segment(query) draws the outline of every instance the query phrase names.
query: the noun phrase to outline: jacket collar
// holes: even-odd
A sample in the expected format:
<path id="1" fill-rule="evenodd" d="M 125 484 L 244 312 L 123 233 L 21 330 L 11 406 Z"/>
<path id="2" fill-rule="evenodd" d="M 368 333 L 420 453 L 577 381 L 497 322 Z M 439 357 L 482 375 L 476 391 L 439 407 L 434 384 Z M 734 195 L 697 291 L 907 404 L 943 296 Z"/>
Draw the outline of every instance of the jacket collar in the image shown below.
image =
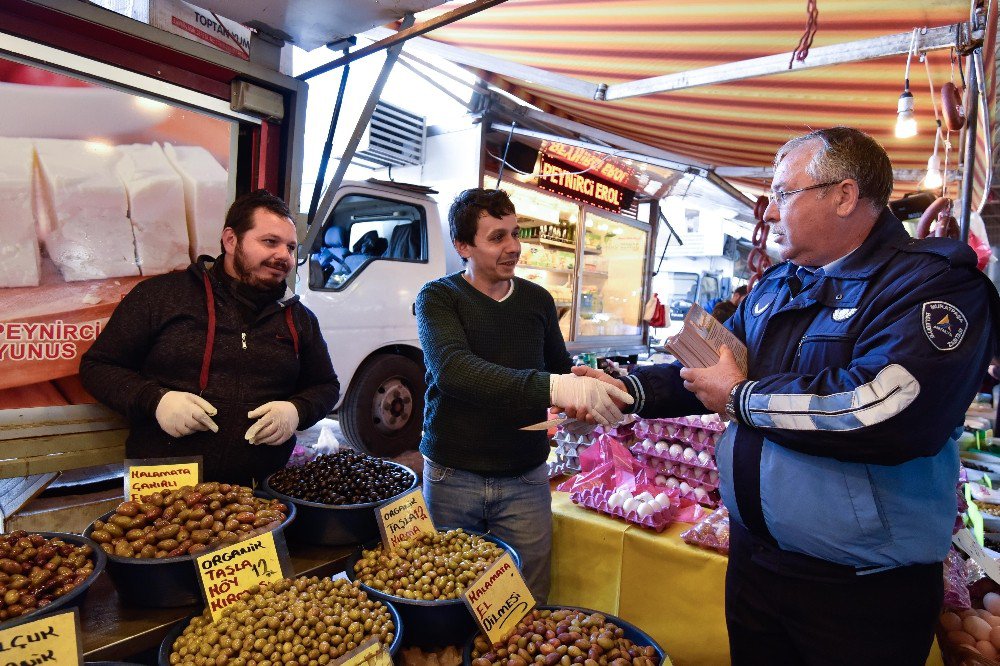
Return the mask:
<path id="1" fill-rule="evenodd" d="M 797 296 L 790 305 L 803 307 L 812 302 L 819 302 L 833 308 L 848 308 L 856 306 L 865 292 L 868 279 L 880 270 L 911 238 L 901 223 L 886 207 L 876 221 L 864 242 L 829 271 L 824 271 L 819 278 Z M 797 267 L 790 262 L 784 262 L 767 275 L 765 281 L 778 280 L 783 281 L 795 273 Z"/>
<path id="2" fill-rule="evenodd" d="M 209 278 L 216 287 L 220 286 L 219 281 L 215 275 L 213 269 L 217 264 L 221 270 L 223 259 L 223 255 L 216 257 L 212 257 L 208 255 L 200 255 L 197 260 L 188 267 L 188 271 L 192 273 L 200 283 L 202 280 L 202 273 L 207 274 Z M 282 296 L 276 300 L 276 304 L 281 308 L 290 306 L 299 300 L 299 296 L 286 284 L 285 290 Z"/>

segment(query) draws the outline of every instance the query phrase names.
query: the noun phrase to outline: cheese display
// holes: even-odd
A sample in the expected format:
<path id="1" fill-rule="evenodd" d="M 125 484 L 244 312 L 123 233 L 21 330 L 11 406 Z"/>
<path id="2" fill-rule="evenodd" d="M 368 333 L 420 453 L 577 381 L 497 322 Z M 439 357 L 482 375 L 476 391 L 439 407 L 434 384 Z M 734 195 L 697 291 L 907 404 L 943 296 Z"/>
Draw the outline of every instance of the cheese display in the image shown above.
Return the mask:
<path id="1" fill-rule="evenodd" d="M 219 240 L 229 201 L 227 172 L 204 148 L 195 146 L 175 146 L 169 143 L 164 146 L 166 155 L 183 180 L 187 228 L 190 241 L 190 257 L 193 262 L 201 254 L 216 256 L 220 253 Z"/>
<path id="2" fill-rule="evenodd" d="M 200 254 L 218 255 L 221 231 L 229 201 L 227 172 L 204 147 L 151 144 L 111 145 L 89 140 L 0 138 L 0 199 L 5 215 L 5 239 L 0 248 L 0 288 L 33 287 L 51 283 L 56 269 L 65 282 L 152 275 L 183 269 Z"/>
<path id="3" fill-rule="evenodd" d="M 115 173 L 114 167 L 117 154 L 113 147 L 93 142 L 53 139 L 39 139 L 34 141 L 37 157 L 37 164 L 35 188 L 40 235 L 47 254 L 55 264 L 66 281 L 71 281 L 139 275 L 131 224 L 127 216 L 128 205 L 125 187 Z"/>
<path id="4" fill-rule="evenodd" d="M 0 207 L 4 212 L 4 242 L 0 246 L 0 287 L 38 286 L 40 278 L 40 256 L 31 204 L 31 183 L 33 156 L 33 147 L 30 140 L 22 139 L 0 138 Z"/>
<path id="5" fill-rule="evenodd" d="M 171 165 L 159 144 L 118 145 L 117 173 L 125 187 L 128 198 L 128 214 L 134 235 L 136 260 L 143 275 L 158 274 L 185 268 L 189 262 L 188 248 L 189 244 L 185 216 L 184 188 L 181 178 Z"/>

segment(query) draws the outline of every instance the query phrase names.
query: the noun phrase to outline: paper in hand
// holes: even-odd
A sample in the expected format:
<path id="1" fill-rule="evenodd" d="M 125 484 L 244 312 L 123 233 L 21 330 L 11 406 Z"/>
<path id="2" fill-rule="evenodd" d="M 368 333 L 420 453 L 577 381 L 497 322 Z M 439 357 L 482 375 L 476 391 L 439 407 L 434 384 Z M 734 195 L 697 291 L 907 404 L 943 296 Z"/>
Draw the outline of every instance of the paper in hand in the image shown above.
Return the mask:
<path id="1" fill-rule="evenodd" d="M 704 368 L 716 365 L 720 359 L 719 350 L 723 344 L 729 348 L 743 373 L 747 373 L 747 348 L 730 330 L 696 303 L 691 306 L 685 318 L 681 331 L 666 342 L 665 348 L 687 368 Z"/>

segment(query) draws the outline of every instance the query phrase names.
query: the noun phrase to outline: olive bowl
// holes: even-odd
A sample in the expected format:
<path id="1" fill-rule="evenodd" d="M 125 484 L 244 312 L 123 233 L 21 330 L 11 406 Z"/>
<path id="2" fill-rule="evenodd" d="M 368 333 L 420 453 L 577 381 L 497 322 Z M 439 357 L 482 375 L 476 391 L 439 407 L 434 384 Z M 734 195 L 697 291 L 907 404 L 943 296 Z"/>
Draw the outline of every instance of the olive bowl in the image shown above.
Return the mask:
<path id="1" fill-rule="evenodd" d="M 360 586 L 373 598 L 395 605 L 407 629 L 404 647 L 416 646 L 423 649 L 442 648 L 450 645 L 461 646 L 476 627 L 475 620 L 461 596 L 453 599 L 431 600 L 415 600 L 388 594 L 360 582 Z M 462 528 L 466 533 L 478 536 L 499 546 L 511 554 L 517 568 L 521 568 L 521 558 L 510 545 L 494 536 Z M 361 559 L 363 549 L 373 549 L 379 542 L 373 541 L 365 544 L 349 557 L 346 564 L 346 574 L 351 581 L 356 580 L 354 566 Z M 439 531 L 443 532 L 454 528 L 438 527 Z"/>
<path id="2" fill-rule="evenodd" d="M 628 639 L 638 646 L 643 647 L 652 646 L 659 657 L 660 666 L 671 663 L 662 647 L 646 633 L 634 625 L 616 616 L 606 613 L 580 607 L 549 605 L 537 605 L 534 610 L 541 610 L 556 611 L 561 610 L 581 612 L 590 615 L 598 612 L 605 617 L 607 621 L 620 627 L 623 631 L 623 638 Z M 481 634 L 477 629 L 466 641 L 462 655 L 463 666 L 471 666 L 475 639 Z"/>
<path id="3" fill-rule="evenodd" d="M 190 554 L 159 559 L 145 558 L 129 558 L 108 554 L 98 546 L 98 550 L 107 557 L 107 572 L 122 602 L 127 606 L 164 608 L 203 604 L 203 596 L 194 562 L 195 556 Z M 285 520 L 269 532 L 280 534 L 296 519 L 296 506 L 286 505 L 288 509 Z M 265 499 L 275 499 L 271 495 L 255 491 L 253 495 Z M 97 519 L 106 522 L 116 511 L 111 511 Z M 89 538 L 94 529 L 93 522 L 83 534 Z"/>
<path id="4" fill-rule="evenodd" d="M 395 499 L 417 487 L 418 481 L 416 473 L 404 465 L 386 460 L 385 463 L 401 468 L 411 475 L 412 481 L 407 489 L 391 497 L 375 502 L 358 504 L 334 505 L 314 502 L 294 497 L 275 490 L 270 484 L 274 474 L 267 477 L 262 484 L 263 490 L 287 505 L 295 505 L 297 510 L 297 519 L 287 532 L 287 538 L 292 541 L 328 546 L 354 545 L 375 539 L 379 534 L 376 512 L 377 507 Z"/>
<path id="5" fill-rule="evenodd" d="M 163 666 L 170 666 L 170 656 L 172 652 L 174 643 L 195 616 L 192 615 L 174 625 L 161 643 L 158 655 L 158 665 Z M 386 606 L 393 620 L 395 627 L 395 636 L 389 647 L 389 654 L 394 657 L 400 648 L 404 630 L 403 622 L 399 612 L 392 603 L 379 599 L 382 604 Z"/>
<path id="6" fill-rule="evenodd" d="M 29 535 L 39 535 L 48 539 L 58 538 L 67 543 L 78 546 L 89 545 L 94 552 L 93 557 L 94 569 L 86 579 L 67 593 L 45 606 L 28 613 L 0 622 L 0 629 L 5 629 L 38 619 L 45 616 L 69 610 L 82 605 L 92 584 L 105 569 L 108 559 L 106 553 L 100 548 L 98 544 L 85 536 L 69 533 L 47 532 L 28 532 Z"/>

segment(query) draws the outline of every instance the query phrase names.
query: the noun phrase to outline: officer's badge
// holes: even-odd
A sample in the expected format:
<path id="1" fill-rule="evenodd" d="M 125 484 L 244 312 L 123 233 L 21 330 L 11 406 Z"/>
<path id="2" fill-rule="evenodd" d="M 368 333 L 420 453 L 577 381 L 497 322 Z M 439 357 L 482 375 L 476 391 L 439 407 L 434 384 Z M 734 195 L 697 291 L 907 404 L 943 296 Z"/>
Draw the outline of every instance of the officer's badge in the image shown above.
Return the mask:
<path id="1" fill-rule="evenodd" d="M 841 322 L 845 321 L 855 314 L 857 312 L 857 308 L 839 308 L 833 311 L 832 317 L 834 321 Z"/>
<path id="2" fill-rule="evenodd" d="M 968 322 L 964 314 L 956 307 L 947 302 L 939 301 L 929 301 L 922 304 L 921 317 L 922 327 L 929 341 L 938 349 L 942 351 L 952 351 L 960 345 L 968 328 Z"/>
<path id="3" fill-rule="evenodd" d="M 768 310 L 774 301 L 775 295 L 772 293 L 763 295 L 758 302 L 755 303 L 752 308 L 752 314 L 755 316 L 760 316 Z"/>

